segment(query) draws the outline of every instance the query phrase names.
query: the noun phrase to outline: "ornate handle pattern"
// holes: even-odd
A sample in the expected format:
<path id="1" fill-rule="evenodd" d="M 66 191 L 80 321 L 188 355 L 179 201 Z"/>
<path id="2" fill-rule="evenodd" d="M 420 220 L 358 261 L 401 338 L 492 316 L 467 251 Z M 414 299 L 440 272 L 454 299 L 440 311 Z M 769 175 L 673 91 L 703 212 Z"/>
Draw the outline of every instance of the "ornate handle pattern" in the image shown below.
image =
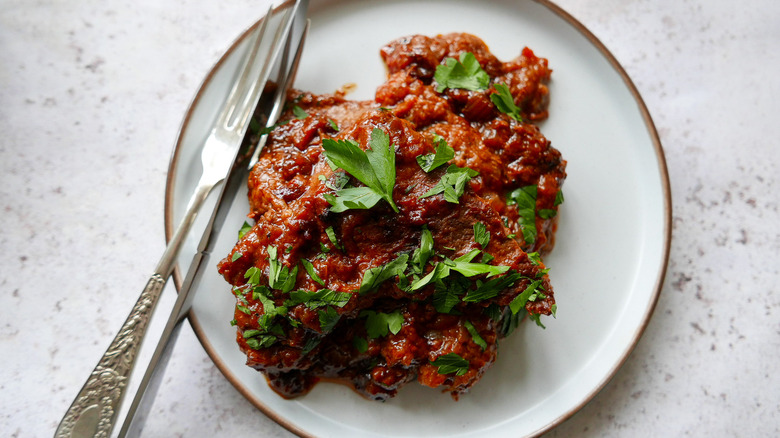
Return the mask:
<path id="1" fill-rule="evenodd" d="M 95 437 L 108 438 L 113 428 L 119 405 L 126 390 L 127 382 L 152 313 L 167 280 L 160 274 L 156 272 L 149 280 L 147 284 L 122 327 L 80 391 L 61 422 L 55 434 L 55 438 Z"/>

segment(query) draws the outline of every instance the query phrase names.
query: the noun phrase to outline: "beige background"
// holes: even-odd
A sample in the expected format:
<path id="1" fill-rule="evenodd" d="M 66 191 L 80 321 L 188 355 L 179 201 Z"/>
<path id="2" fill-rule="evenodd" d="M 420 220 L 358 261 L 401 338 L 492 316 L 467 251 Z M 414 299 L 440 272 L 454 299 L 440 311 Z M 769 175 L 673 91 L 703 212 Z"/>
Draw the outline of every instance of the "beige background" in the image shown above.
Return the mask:
<path id="1" fill-rule="evenodd" d="M 50 436 L 70 402 L 123 320 L 164 247 L 163 206 L 167 165 L 181 119 L 205 74 L 234 39 L 261 14 L 265 1 L 82 1 L 76 2 L 0 0 L 0 373 L 0 436 Z M 654 119 L 666 152 L 672 188 L 674 236 L 668 274 L 656 311 L 638 347 L 607 387 L 593 401 L 549 436 L 777 436 L 780 432 L 780 307 L 778 182 L 780 3 L 760 0 L 737 4 L 725 1 L 562 0 L 555 2 L 589 28 L 609 48 L 634 80 Z M 212 364 L 187 325 L 182 334 L 146 429 L 148 436 L 291 436 L 244 400 Z M 170 307 L 173 291 L 170 285 L 161 306 Z"/>

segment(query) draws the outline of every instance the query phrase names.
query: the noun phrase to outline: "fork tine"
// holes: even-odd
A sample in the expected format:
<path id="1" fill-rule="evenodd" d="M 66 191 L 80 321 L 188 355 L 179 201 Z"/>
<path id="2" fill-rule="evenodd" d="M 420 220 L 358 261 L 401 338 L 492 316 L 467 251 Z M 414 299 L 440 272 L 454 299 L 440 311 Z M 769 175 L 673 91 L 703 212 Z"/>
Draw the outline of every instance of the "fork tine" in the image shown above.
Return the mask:
<path id="1" fill-rule="evenodd" d="M 251 46 L 246 54 L 242 57 L 240 72 L 237 80 L 234 80 L 234 84 L 229 93 L 222 110 L 218 116 L 217 123 L 219 125 L 223 124 L 230 116 L 235 108 L 236 97 L 240 95 L 240 90 L 246 86 L 246 82 L 259 48 L 263 39 L 265 38 L 268 25 L 271 8 L 270 6 L 268 11 L 259 27 L 252 33 L 254 34 L 251 40 Z"/>
<path id="2" fill-rule="evenodd" d="M 297 0 L 293 6 L 285 11 L 285 15 L 280 26 L 281 34 L 277 33 L 280 38 L 274 40 L 274 51 L 271 57 L 276 57 L 282 55 L 281 71 L 285 71 L 289 68 L 286 60 L 289 55 L 289 43 L 293 34 L 293 25 L 300 11 L 306 10 L 304 5 L 308 6 L 308 0 Z M 253 85 L 251 91 L 246 94 L 243 103 L 240 107 L 240 114 L 234 119 L 236 123 L 233 128 L 241 132 L 248 122 L 254 112 L 260 94 L 263 90 L 270 74 L 269 67 L 269 63 L 265 63 L 263 73 Z M 286 40 L 284 44 L 278 44 L 282 39 Z"/>
<path id="3" fill-rule="evenodd" d="M 292 61 L 288 69 L 281 69 L 277 78 L 278 87 L 273 98 L 273 106 L 269 116 L 269 120 L 276 120 L 283 109 L 287 93 L 295 78 L 310 25 L 310 20 L 307 20 L 305 26 L 295 50 Z M 251 158 L 248 165 L 249 169 L 253 168 L 256 163 L 261 152 L 269 136 L 265 135 L 260 138 Z M 291 42 L 291 33 L 287 40 L 286 44 L 287 48 Z M 287 65 L 286 55 L 281 66 Z M 266 127 L 273 126 L 270 122 Z"/>
<path id="4" fill-rule="evenodd" d="M 272 5 L 268 10 L 250 42 L 251 45 L 244 56 L 238 79 L 230 92 L 222 111 L 218 117 L 216 126 L 220 126 L 226 129 L 233 129 L 238 119 L 242 117 L 244 107 L 251 104 L 247 100 L 257 86 L 266 82 L 269 74 L 270 62 L 275 47 L 280 43 L 285 26 L 285 22 L 289 19 L 289 15 L 284 17 L 281 24 L 276 27 L 273 39 L 264 53 L 263 64 L 259 72 L 252 74 L 260 57 L 259 50 L 264 41 L 267 41 L 267 35 L 269 31 L 269 25 L 272 20 Z"/>
<path id="5" fill-rule="evenodd" d="M 307 20 L 300 39 L 295 48 L 290 67 L 280 72 L 278 80 L 279 87 L 275 96 L 275 103 L 269 118 L 274 119 L 278 118 L 279 114 L 282 110 L 286 95 L 293 82 L 296 75 L 302 53 L 305 40 L 307 36 L 311 20 Z M 291 45 L 291 37 L 287 41 L 287 46 Z M 283 65 L 287 65 L 287 59 L 285 56 Z"/>

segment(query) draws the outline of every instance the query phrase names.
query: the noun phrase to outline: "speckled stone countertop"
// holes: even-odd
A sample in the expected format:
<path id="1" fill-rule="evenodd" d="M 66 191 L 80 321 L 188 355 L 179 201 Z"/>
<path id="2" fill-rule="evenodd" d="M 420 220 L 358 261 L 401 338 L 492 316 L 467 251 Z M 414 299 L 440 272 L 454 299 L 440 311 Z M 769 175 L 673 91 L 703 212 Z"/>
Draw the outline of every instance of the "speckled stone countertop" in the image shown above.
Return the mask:
<path id="1" fill-rule="evenodd" d="M 173 2 L 5 0 L 0 8 L 0 304 L 0 436 L 49 437 L 126 314 L 164 248 L 163 205 L 168 159 L 183 115 L 205 74 L 238 34 L 261 14 L 263 1 L 210 2 L 199 0 Z M 780 3 L 772 0 L 737 3 L 723 0 L 561 0 L 556 3 L 577 18 L 609 48 L 634 80 L 654 119 L 666 153 L 673 197 L 673 241 L 667 277 L 654 315 L 634 352 L 608 385 L 578 413 L 548 435 L 556 437 L 693 436 L 780 436 L 780 236 L 778 143 L 780 138 Z M 246 401 L 216 369 L 187 324 L 178 343 L 146 430 L 147 436 L 292 436 Z M 173 291 L 170 285 L 160 306 L 171 306 Z"/>

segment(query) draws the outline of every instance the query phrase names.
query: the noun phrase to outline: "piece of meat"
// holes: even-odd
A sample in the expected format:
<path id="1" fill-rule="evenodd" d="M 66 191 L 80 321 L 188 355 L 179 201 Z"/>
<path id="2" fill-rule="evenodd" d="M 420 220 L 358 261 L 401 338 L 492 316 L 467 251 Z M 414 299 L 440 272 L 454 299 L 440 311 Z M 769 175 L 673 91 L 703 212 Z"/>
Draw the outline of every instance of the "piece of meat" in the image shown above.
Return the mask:
<path id="1" fill-rule="evenodd" d="M 248 180 L 250 216 L 256 223 L 219 264 L 219 271 L 232 286 L 237 300 L 235 319 L 237 341 L 250 366 L 264 373 L 273 389 L 286 398 L 302 395 L 323 379 L 347 383 L 367 397 L 382 400 L 395 395 L 400 387 L 413 380 L 448 391 L 456 398 L 469 389 L 496 360 L 498 339 L 506 335 L 523 315 L 549 315 L 555 311 L 553 291 L 543 263 L 530 252 L 552 250 L 557 207 L 556 198 L 565 177 L 565 162 L 530 120 L 546 118 L 548 63 L 525 48 L 519 58 L 504 64 L 496 59 L 481 40 L 465 33 L 434 37 L 415 36 L 394 41 L 380 51 L 389 69 L 388 80 L 377 89 L 375 101 L 352 102 L 339 95 L 318 95 L 292 90 L 289 101 L 293 102 L 271 134 Z M 386 132 L 395 155 L 396 179 L 392 196 L 399 212 L 382 200 L 370 209 L 351 209 L 336 214 L 326 198 L 346 182 L 359 187 L 362 183 L 326 162 L 322 140 L 352 140 L 365 150 L 375 129 Z M 458 58 L 461 52 L 472 52 L 493 81 L 507 84 L 522 114 L 521 122 L 498 111 L 489 97 L 496 89 L 435 91 L 433 73 L 446 57 Z M 439 183 L 451 165 L 476 171 L 455 204 L 441 195 L 425 196 Z M 548 211 L 531 219 L 536 229 L 530 232 L 512 192 L 534 185 L 536 209 Z M 427 173 L 421 168 L 417 157 L 434 153 L 441 138 L 456 151 L 451 162 Z M 366 276 L 396 262 L 405 267 L 371 288 L 363 286 Z M 456 356 L 467 364 L 456 371 L 441 373 L 442 358 Z M 502 270 L 468 275 L 450 266 L 477 266 Z M 413 286 L 439 268 L 451 274 L 417 288 Z M 426 235 L 433 239 L 427 264 L 418 260 Z M 477 241 L 475 225 L 483 226 L 490 239 L 485 246 Z"/>

